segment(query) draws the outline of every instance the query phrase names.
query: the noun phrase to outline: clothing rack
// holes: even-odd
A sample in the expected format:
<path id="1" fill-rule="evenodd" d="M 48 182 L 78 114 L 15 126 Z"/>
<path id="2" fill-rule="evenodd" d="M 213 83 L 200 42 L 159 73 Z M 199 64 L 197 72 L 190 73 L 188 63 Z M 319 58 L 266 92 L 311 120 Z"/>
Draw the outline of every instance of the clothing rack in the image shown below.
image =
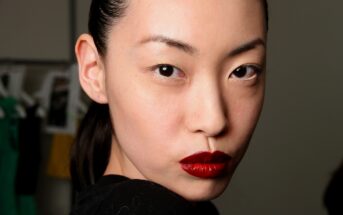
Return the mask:
<path id="1" fill-rule="evenodd" d="M 0 66 L 1 64 L 12 65 L 28 65 L 35 66 L 39 65 L 46 66 L 67 66 L 73 63 L 72 61 L 66 60 L 52 60 L 34 59 L 22 59 L 2 58 L 4 59 L 0 59 Z"/>
<path id="2" fill-rule="evenodd" d="M 77 36 L 76 30 L 77 24 L 77 7 L 76 0 L 69 0 L 69 14 L 70 32 L 70 59 L 71 61 L 75 61 L 74 46 L 76 42 Z"/>
<path id="3" fill-rule="evenodd" d="M 67 0 L 69 4 L 69 24 L 66 28 L 70 27 L 69 28 L 69 32 L 66 32 L 69 40 L 69 44 L 64 45 L 69 46 L 69 50 L 66 54 L 70 55 L 62 59 L 48 59 L 40 58 L 36 59 L 29 56 L 20 57 L 2 56 L 0 58 L 0 66 L 4 65 L 6 67 L 17 66 L 26 66 L 30 67 L 28 71 L 40 71 L 44 72 L 44 75 L 50 75 L 45 73 L 45 71 L 49 72 L 50 70 L 44 67 L 57 67 L 67 69 L 76 62 L 74 51 L 74 47 L 77 37 L 77 4 L 76 0 Z M 41 214 L 48 214 L 52 211 L 56 214 L 55 210 L 48 209 L 45 205 L 51 204 L 48 197 L 51 195 L 51 191 L 55 190 L 56 188 L 60 189 L 61 185 L 60 183 L 51 183 L 51 180 L 45 179 L 44 174 L 39 174 L 39 181 L 45 181 L 37 186 L 41 186 L 40 193 L 37 192 L 39 197 L 40 196 L 45 198 L 38 198 L 37 205 L 38 212 L 45 212 Z M 36 146 L 40 141 L 32 141 L 32 135 L 38 134 L 38 132 L 32 132 L 31 138 L 26 138 L 31 140 L 30 144 L 27 144 L 30 148 L 29 152 L 31 152 L 34 147 L 38 148 L 43 151 L 38 153 L 50 154 L 49 147 L 44 146 L 44 147 Z M 16 190 L 11 186 L 6 186 L 10 183 L 1 183 L 7 185 L 4 187 L 9 188 L 5 191 L 0 193 L 0 197 L 3 192 L 6 199 L 6 200 L 10 201 L 8 197 L 10 192 L 6 192 L 11 187 L 11 192 Z M 35 172 L 30 170 L 29 177 L 20 177 L 26 180 L 31 178 L 37 174 Z M 66 207 L 68 198 L 62 198 L 67 200 L 63 202 L 62 209 L 66 212 L 70 210 Z M 13 183 L 11 176 L 16 177 L 12 174 L 16 171 L 10 170 L 12 175 L 6 174 L 6 180 L 10 180 L 10 182 Z M 68 192 L 64 191 L 65 195 L 70 195 L 70 200 L 74 199 L 72 191 Z M 10 158 L 15 151 L 8 147 L 4 149 L 11 149 L 10 152 L 5 151 L 4 153 L 6 154 L 12 153 Z M 45 77 L 38 75 L 34 72 L 31 77 L 40 78 Z M 37 137 L 36 140 L 44 139 L 44 143 L 48 141 L 44 134 L 44 138 Z M 48 164 L 48 161 L 42 155 L 42 164 L 44 163 Z M 33 157 L 35 158 L 30 159 L 27 163 L 31 164 L 38 156 Z M 29 128 L 34 129 L 36 124 L 33 124 L 33 128 L 30 124 Z M 25 197 L 27 200 L 30 196 L 26 194 Z M 26 204 L 26 211 L 30 205 Z M 10 168 L 15 165 L 6 165 Z M 0 208 L 0 214 L 2 214 L 1 206 Z M 28 210 L 28 213 L 33 213 L 32 211 Z M 36 109 L 38 114 L 40 109 Z M 0 131 L 5 131 L 2 127 Z M 69 187 L 64 186 L 64 190 Z M 61 202 L 58 198 L 56 202 Z M 38 206 L 43 206 L 43 207 L 39 209 Z M 1 143 L 5 142 L 0 140 L 0 144 Z M 35 147 L 31 146 L 36 143 Z M 64 153 L 62 154 L 66 155 L 69 153 Z M 63 209 L 63 205 L 67 209 Z M 16 138 L 11 138 L 12 141 Z M 47 114 L 45 111 L 43 115 Z M 53 199 L 55 202 L 55 195 Z M 36 207 L 29 207 L 33 209 Z M 40 69 L 36 69 L 37 66 Z M 32 204 L 34 201 L 32 198 Z M 56 211 L 62 211 L 60 209 Z M 40 68 L 42 65 L 42 70 Z M 25 138 L 20 138 L 24 140 Z M 0 156 L 2 159 L 2 154 Z M 15 202 L 16 199 L 12 201 Z M 61 205 L 58 206 L 61 208 Z"/>

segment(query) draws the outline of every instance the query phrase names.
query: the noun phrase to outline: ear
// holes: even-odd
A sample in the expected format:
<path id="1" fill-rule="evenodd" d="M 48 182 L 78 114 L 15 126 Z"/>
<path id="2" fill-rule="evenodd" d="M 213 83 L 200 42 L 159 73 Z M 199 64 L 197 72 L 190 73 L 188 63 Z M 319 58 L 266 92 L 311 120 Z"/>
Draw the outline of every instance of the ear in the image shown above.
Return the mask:
<path id="1" fill-rule="evenodd" d="M 98 103 L 104 104 L 108 102 L 105 84 L 105 72 L 103 64 L 101 57 L 98 52 L 93 39 L 89 34 L 82 34 L 78 39 L 75 47 L 75 51 L 79 67 L 79 78 L 81 86 L 88 96 L 93 100 Z"/>

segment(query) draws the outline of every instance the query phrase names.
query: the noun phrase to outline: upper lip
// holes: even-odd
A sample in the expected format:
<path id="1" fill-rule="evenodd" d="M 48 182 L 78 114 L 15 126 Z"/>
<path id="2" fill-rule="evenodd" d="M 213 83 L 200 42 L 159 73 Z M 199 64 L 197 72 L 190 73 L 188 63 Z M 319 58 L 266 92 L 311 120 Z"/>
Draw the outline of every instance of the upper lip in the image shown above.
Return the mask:
<path id="1" fill-rule="evenodd" d="M 184 158 L 179 162 L 182 164 L 193 164 L 197 163 L 201 164 L 212 163 L 224 163 L 228 162 L 231 158 L 232 157 L 225 153 L 220 151 L 210 152 L 204 151 L 206 152 L 200 152 L 196 153 Z"/>

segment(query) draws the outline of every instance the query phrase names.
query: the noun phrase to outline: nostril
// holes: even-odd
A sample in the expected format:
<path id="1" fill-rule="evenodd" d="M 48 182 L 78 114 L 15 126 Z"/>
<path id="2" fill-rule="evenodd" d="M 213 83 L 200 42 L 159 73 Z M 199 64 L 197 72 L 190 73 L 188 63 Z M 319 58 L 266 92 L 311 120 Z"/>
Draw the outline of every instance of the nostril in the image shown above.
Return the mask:
<path id="1" fill-rule="evenodd" d="M 209 127 L 206 129 L 207 128 L 197 130 L 196 132 L 200 133 L 204 133 L 206 137 L 215 137 L 217 138 L 222 137 L 226 135 L 228 131 L 229 130 L 227 125 L 225 123 L 223 126 L 215 128 L 216 127 Z"/>

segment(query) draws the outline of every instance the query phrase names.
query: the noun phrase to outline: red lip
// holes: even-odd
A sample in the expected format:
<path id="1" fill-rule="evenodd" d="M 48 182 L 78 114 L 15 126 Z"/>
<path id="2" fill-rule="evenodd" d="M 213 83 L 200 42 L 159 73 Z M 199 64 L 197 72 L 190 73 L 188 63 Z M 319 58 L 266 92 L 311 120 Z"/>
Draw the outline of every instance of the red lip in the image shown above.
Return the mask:
<path id="1" fill-rule="evenodd" d="M 224 153 L 219 151 L 216 151 L 212 153 L 210 152 L 202 152 L 194 154 L 183 159 L 180 162 L 182 169 L 192 176 L 195 176 L 201 178 L 215 178 L 220 176 L 224 174 L 227 166 L 231 158 L 230 156 Z"/>

